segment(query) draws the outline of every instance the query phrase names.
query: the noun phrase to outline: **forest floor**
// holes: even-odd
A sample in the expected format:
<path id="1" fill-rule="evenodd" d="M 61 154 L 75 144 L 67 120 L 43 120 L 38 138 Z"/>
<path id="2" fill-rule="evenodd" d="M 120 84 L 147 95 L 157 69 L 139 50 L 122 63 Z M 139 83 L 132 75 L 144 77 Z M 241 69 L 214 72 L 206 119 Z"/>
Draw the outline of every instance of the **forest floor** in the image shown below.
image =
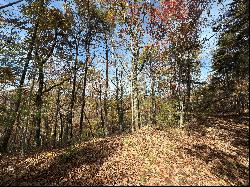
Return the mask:
<path id="1" fill-rule="evenodd" d="M 144 127 L 137 132 L 130 134 L 125 134 L 115 135 L 104 138 L 94 138 L 93 140 L 76 144 L 70 148 L 55 149 L 34 153 L 30 153 L 22 157 L 17 155 L 11 156 L 3 155 L 0 159 L 0 185 L 249 185 L 249 126 L 248 119 L 235 119 L 228 117 L 220 118 L 210 117 L 205 119 L 194 120 L 186 129 L 170 128 L 165 130 L 149 127 Z"/>

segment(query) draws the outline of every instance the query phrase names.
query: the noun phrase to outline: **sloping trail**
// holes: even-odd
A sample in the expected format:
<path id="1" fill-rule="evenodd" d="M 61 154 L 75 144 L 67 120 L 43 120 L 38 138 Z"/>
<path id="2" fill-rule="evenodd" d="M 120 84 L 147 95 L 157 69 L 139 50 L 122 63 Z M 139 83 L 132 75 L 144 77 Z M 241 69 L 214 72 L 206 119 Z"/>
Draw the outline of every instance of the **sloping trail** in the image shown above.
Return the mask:
<path id="1" fill-rule="evenodd" d="M 245 185 L 249 184 L 248 174 L 249 176 L 249 126 L 247 121 L 237 121 L 230 119 L 224 119 L 208 118 L 204 120 L 195 121 L 188 126 L 186 131 L 179 129 L 158 130 L 155 128 L 145 127 L 135 133 L 112 136 L 105 138 L 99 138 L 83 143 L 77 144 L 70 149 L 55 149 L 51 151 L 45 151 L 38 153 L 29 154 L 24 157 L 10 156 L 5 156 L 1 158 L 0 165 L 0 185 Z"/>

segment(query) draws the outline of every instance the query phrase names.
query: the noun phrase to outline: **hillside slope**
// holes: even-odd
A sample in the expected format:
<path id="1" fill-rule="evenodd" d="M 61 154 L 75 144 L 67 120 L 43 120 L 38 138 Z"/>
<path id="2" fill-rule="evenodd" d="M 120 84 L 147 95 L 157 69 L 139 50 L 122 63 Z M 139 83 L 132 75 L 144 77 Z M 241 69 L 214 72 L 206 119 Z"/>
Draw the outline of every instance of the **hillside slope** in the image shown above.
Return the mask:
<path id="1" fill-rule="evenodd" d="M 90 141 L 81 143 L 66 149 L 55 149 L 27 155 L 23 157 L 19 156 L 2 156 L 0 163 L 0 185 L 245 185 L 249 184 L 248 176 L 249 174 L 249 150 L 248 146 L 249 132 L 248 121 L 235 121 L 231 119 L 221 119 L 209 118 L 201 123 L 193 122 L 185 131 L 180 129 L 157 130 L 156 128 L 148 127 L 144 127 L 136 133 L 112 136 L 105 138 L 96 138 Z"/>

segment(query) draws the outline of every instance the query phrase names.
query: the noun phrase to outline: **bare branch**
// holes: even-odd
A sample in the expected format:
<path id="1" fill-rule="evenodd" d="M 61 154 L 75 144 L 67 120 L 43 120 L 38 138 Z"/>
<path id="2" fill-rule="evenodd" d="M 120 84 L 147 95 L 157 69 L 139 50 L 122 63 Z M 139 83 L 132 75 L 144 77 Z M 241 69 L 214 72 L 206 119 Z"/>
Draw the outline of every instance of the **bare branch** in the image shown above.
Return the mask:
<path id="1" fill-rule="evenodd" d="M 4 8 L 6 8 L 19 3 L 25 0 L 19 0 L 11 3 L 5 4 L 7 5 L 2 5 L 0 6 L 0 10 Z"/>
<path id="2" fill-rule="evenodd" d="M 64 82 L 69 80 L 71 78 L 66 78 L 68 79 L 65 79 L 57 84 L 54 85 L 43 91 L 43 93 L 48 92 L 54 88 L 63 84 Z"/>

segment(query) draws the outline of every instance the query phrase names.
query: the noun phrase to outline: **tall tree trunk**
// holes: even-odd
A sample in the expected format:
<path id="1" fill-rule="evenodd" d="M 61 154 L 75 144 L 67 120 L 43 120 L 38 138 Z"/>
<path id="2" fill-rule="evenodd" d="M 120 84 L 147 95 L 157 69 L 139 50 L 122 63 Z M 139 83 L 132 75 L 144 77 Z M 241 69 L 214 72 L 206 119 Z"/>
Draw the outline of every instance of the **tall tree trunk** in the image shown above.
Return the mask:
<path id="1" fill-rule="evenodd" d="M 139 99 L 138 79 L 138 63 L 139 51 L 138 38 L 137 38 L 133 36 L 132 43 L 131 44 L 132 60 L 131 79 L 131 103 L 132 115 L 132 119 L 131 130 L 134 131 L 138 130 L 139 128 L 139 121 L 140 117 L 139 108 Z M 134 39 L 135 42 L 133 42 Z"/>
<path id="2" fill-rule="evenodd" d="M 64 127 L 63 115 L 59 110 L 60 124 L 60 133 L 59 137 L 60 145 L 64 144 L 63 143 L 63 139 Z"/>
<path id="3" fill-rule="evenodd" d="M 41 145 L 40 130 L 41 121 L 42 107 L 42 98 L 43 92 L 42 94 L 44 83 L 44 71 L 43 73 L 44 64 L 42 62 L 38 62 L 38 81 L 39 82 L 37 95 L 36 96 L 35 104 L 36 108 L 35 119 L 35 142 L 37 147 L 39 147 Z"/>
<path id="4" fill-rule="evenodd" d="M 28 144 L 27 135 L 28 129 L 30 122 L 30 115 L 28 115 L 26 119 L 24 130 L 24 132 L 22 140 L 22 146 L 21 150 L 22 156 L 26 150 L 28 145 L 26 144 Z M 32 99 L 32 95 L 34 87 L 36 74 L 36 68 L 35 71 L 33 74 L 32 78 L 31 87 L 29 93 L 29 97 L 27 105 L 30 111 L 32 110 L 30 110 Z"/>
<path id="5" fill-rule="evenodd" d="M 156 107 L 155 92 L 155 78 L 154 73 L 152 69 L 152 64 L 151 66 L 151 123 L 154 125 L 156 125 Z"/>
<path id="6" fill-rule="evenodd" d="M 185 103 L 186 107 L 185 108 L 185 119 L 189 120 L 189 118 L 191 110 L 191 65 L 190 63 L 192 62 L 188 62 L 187 73 L 187 97 Z"/>
<path id="7" fill-rule="evenodd" d="M 65 141 L 67 142 L 68 140 L 71 141 L 73 134 L 73 110 L 75 102 L 75 100 L 76 80 L 77 68 L 78 62 L 79 42 L 79 38 L 76 43 L 76 52 L 75 61 L 73 69 L 73 78 L 71 98 L 69 108 L 68 119 L 68 123 L 66 127 L 65 136 Z M 68 130 L 69 132 L 70 130 L 70 137 L 68 137 L 68 132 L 69 134 Z"/>
<path id="8" fill-rule="evenodd" d="M 178 82 L 178 91 L 179 107 L 179 118 L 180 116 L 179 121 L 179 126 L 182 127 L 183 127 L 184 119 L 184 95 L 180 89 L 181 84 L 179 80 Z M 180 74 L 181 76 L 181 72 L 179 69 L 179 77 L 181 77 Z"/>
<path id="9" fill-rule="evenodd" d="M 83 83 L 82 98 L 81 108 L 80 117 L 80 127 L 79 132 L 81 136 L 83 129 L 83 120 L 85 107 L 86 101 L 85 94 L 86 96 L 86 89 L 87 79 L 88 65 L 90 61 L 90 54 L 89 47 L 89 43 L 86 43 L 85 45 L 86 53 L 86 57 L 84 71 L 84 79 Z"/>
<path id="10" fill-rule="evenodd" d="M 139 129 L 139 108 L 138 87 L 137 68 L 138 70 L 137 62 L 133 61 L 135 60 L 133 58 L 132 65 L 132 75 L 131 80 L 132 78 L 132 88 L 131 92 L 132 104 L 132 131 L 135 131 Z"/>
<path id="11" fill-rule="evenodd" d="M 100 81 L 99 83 L 99 96 L 100 110 L 100 115 L 101 125 L 104 131 L 105 132 L 106 132 L 105 125 L 105 116 L 103 116 L 102 100 L 102 86 Z"/>
<path id="12" fill-rule="evenodd" d="M 0 141 L 0 152 L 7 152 L 8 144 L 13 128 L 14 125 L 16 121 L 16 116 L 18 113 L 22 98 L 23 88 L 24 83 L 30 61 L 32 57 L 32 54 L 35 42 L 37 36 L 37 32 L 38 24 L 36 24 L 34 28 L 33 35 L 32 33 L 31 41 L 29 45 L 29 50 L 27 54 L 26 61 L 24 65 L 24 66 L 21 77 L 17 92 L 17 98 L 14 110 L 11 116 L 10 115 L 11 120 L 10 121 L 7 125 L 6 129 L 4 130 L 4 134 Z"/>
<path id="13" fill-rule="evenodd" d="M 116 67 L 115 71 L 116 85 L 116 108 L 118 116 L 118 120 L 119 126 L 120 131 L 124 131 L 123 130 L 120 119 L 120 108 L 119 93 L 119 80 L 118 73 L 118 69 L 116 66 L 115 69 Z"/>
<path id="14" fill-rule="evenodd" d="M 133 65 L 132 63 L 131 78 L 131 130 L 132 132 L 135 131 L 134 126 L 134 86 L 133 81 L 134 77 L 133 73 L 134 75 L 133 70 Z"/>
<path id="15" fill-rule="evenodd" d="M 60 108 L 60 95 L 61 89 L 59 86 L 57 93 L 56 107 L 55 120 L 53 135 L 53 144 L 55 147 L 56 143 L 57 130 L 58 122 L 58 116 Z"/>
<path id="16" fill-rule="evenodd" d="M 120 84 L 119 86 L 118 68 L 116 64 L 116 70 L 115 74 L 116 82 L 116 108 L 118 116 L 118 120 L 119 126 L 120 131 L 124 131 L 123 113 L 123 108 L 122 108 L 123 103 L 122 98 L 123 100 L 123 90 L 121 82 L 122 80 L 122 73 L 121 71 Z"/>
<path id="17" fill-rule="evenodd" d="M 47 147 L 50 141 L 50 135 L 49 137 L 50 132 L 49 127 L 49 120 L 47 115 L 45 115 L 44 119 L 44 123 L 45 133 L 44 140 L 41 142 L 45 142 L 42 144 Z"/>
<path id="18" fill-rule="evenodd" d="M 119 120 L 123 131 L 125 130 L 124 117 L 124 113 L 123 102 L 124 104 L 123 100 L 124 90 L 122 82 L 123 78 L 123 70 L 121 70 L 120 79 L 120 99 L 119 97 L 120 103 L 120 111 Z"/>
<path id="19" fill-rule="evenodd" d="M 38 82 L 39 82 L 37 94 L 35 102 L 36 109 L 35 120 L 35 143 L 38 148 L 41 144 L 41 139 L 40 134 L 41 128 L 40 130 L 41 122 L 42 111 L 43 99 L 42 101 L 44 82 L 44 65 L 52 55 L 56 45 L 58 33 L 58 29 L 56 25 L 55 30 L 55 35 L 52 46 L 49 52 L 44 59 L 40 60 L 38 54 L 38 48 L 36 51 L 36 58 L 38 65 Z"/>
<path id="20" fill-rule="evenodd" d="M 105 134 L 107 131 L 105 128 L 107 128 L 108 118 L 108 110 L 107 103 L 108 91 L 109 83 L 108 85 L 109 81 L 108 73 L 109 71 L 109 53 L 108 42 L 107 33 L 105 36 L 106 53 L 106 70 L 105 75 L 106 73 L 105 86 L 104 101 L 104 120 L 105 120 L 104 124 Z"/>
<path id="21" fill-rule="evenodd" d="M 182 127 L 183 127 L 184 119 L 184 106 L 183 101 L 181 98 L 179 102 L 180 102 L 180 115 L 179 126 Z"/>

